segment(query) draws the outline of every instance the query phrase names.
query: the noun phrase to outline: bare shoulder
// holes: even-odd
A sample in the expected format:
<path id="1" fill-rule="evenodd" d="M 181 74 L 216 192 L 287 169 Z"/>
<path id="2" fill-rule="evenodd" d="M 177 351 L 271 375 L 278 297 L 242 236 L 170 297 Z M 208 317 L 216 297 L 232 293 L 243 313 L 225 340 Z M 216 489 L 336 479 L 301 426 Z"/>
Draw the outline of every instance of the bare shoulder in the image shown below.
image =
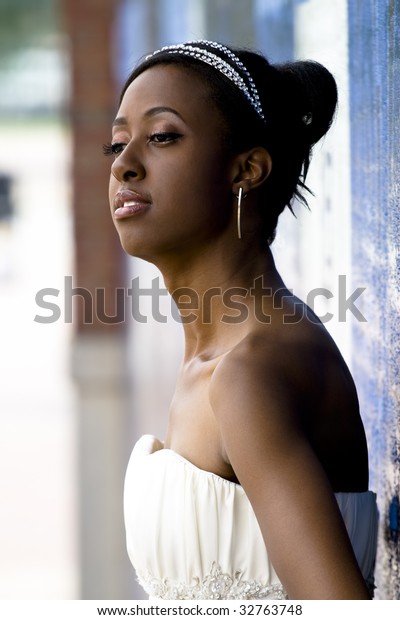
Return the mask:
<path id="1" fill-rule="evenodd" d="M 216 411 L 223 411 L 222 403 L 227 397 L 230 401 L 233 394 L 240 393 L 239 402 L 249 401 L 247 405 L 254 404 L 254 399 L 261 399 L 266 405 L 265 410 L 273 413 L 274 403 L 288 407 L 299 412 L 304 408 L 310 409 L 315 401 L 319 401 L 326 387 L 328 370 L 331 365 L 338 362 L 338 354 L 321 326 L 315 325 L 293 326 L 280 329 L 261 328 L 250 333 L 220 361 L 215 370 L 210 385 L 210 395 L 211 403 L 216 405 Z"/>
<path id="2" fill-rule="evenodd" d="M 303 376 L 302 365 L 307 364 L 305 357 L 313 358 L 309 344 L 302 343 L 300 333 L 297 339 L 283 337 L 267 338 L 262 330 L 251 333 L 247 336 L 219 362 L 211 378 L 209 396 L 212 409 L 219 425 L 223 452 L 238 477 L 240 465 L 237 461 L 242 453 L 255 452 L 271 454 L 282 449 L 282 442 L 286 442 L 293 433 L 303 433 L 304 418 L 310 399 L 310 387 L 309 380 Z M 321 381 L 316 381 L 312 390 L 318 392 Z"/>
<path id="3" fill-rule="evenodd" d="M 287 451 L 291 450 L 290 443 L 296 436 L 296 441 L 305 441 L 319 461 L 333 488 L 337 491 L 362 491 L 368 488 L 368 456 L 365 434 L 360 414 L 356 389 L 350 372 L 335 344 L 323 326 L 308 324 L 288 326 L 273 333 L 262 330 L 252 332 L 222 359 L 214 371 L 210 384 L 210 403 L 219 426 L 224 459 L 235 469 L 228 452 L 240 456 L 240 446 L 236 444 L 238 436 L 244 452 L 252 450 L 256 441 L 260 453 L 276 454 L 278 459 Z"/>

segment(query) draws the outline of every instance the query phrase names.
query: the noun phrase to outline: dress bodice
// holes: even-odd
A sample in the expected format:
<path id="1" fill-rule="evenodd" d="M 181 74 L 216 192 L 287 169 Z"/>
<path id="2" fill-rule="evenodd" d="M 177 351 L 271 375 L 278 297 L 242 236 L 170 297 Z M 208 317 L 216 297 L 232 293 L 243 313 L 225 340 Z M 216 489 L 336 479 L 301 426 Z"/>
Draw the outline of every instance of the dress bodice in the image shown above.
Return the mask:
<path id="1" fill-rule="evenodd" d="M 150 435 L 145 435 L 136 443 L 131 456 L 125 480 L 124 505 L 128 553 L 141 584 L 151 598 L 175 599 L 283 599 L 287 596 L 270 561 L 256 516 L 242 487 L 215 474 L 198 468 L 176 452 L 164 448 L 162 442 Z M 377 526 L 376 496 L 372 491 L 361 493 L 337 493 L 336 498 L 349 534 L 357 560 L 367 584 L 372 588 L 376 548 Z"/>

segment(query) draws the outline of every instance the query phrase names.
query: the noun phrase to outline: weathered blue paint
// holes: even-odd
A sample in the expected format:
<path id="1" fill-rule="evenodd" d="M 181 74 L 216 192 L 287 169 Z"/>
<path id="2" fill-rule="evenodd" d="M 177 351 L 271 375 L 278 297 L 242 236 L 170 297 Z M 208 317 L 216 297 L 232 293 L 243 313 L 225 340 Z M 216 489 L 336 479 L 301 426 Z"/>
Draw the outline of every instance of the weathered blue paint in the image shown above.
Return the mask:
<path id="1" fill-rule="evenodd" d="M 281 62 L 293 59 L 294 55 L 294 6 L 295 2 L 292 0 L 254 0 L 253 19 L 256 46 L 273 62 Z"/>
<path id="2" fill-rule="evenodd" d="M 117 36 L 115 37 L 116 47 L 115 51 L 116 63 L 116 73 L 119 84 L 122 84 L 142 56 L 152 50 L 151 43 L 151 38 L 148 26 L 149 18 L 149 6 L 141 0 L 122 0 L 120 4 L 117 20 L 116 27 Z"/>
<path id="3" fill-rule="evenodd" d="M 390 538 L 393 542 L 397 543 L 399 536 L 400 527 L 399 520 L 399 498 L 400 497 L 396 496 L 392 498 L 389 509 L 389 532 Z"/>
<path id="4" fill-rule="evenodd" d="M 377 568 L 378 594 L 379 598 L 400 598 L 399 540 L 394 531 L 394 512 L 400 489 L 400 374 L 399 370 L 400 350 L 399 332 L 400 280 L 399 246 L 400 240 L 400 106 L 400 0 L 348 0 L 352 184 L 353 274 L 354 280 L 367 286 L 368 305 L 365 309 L 369 324 L 354 323 L 354 371 L 370 448 L 371 486 L 377 491 L 381 515 L 379 564 Z"/>
<path id="5" fill-rule="evenodd" d="M 158 32 L 160 44 L 164 45 L 168 45 L 181 42 L 187 40 L 197 38 L 197 34 L 189 32 L 188 25 L 188 4 L 187 0 L 159 0 L 158 19 Z"/>

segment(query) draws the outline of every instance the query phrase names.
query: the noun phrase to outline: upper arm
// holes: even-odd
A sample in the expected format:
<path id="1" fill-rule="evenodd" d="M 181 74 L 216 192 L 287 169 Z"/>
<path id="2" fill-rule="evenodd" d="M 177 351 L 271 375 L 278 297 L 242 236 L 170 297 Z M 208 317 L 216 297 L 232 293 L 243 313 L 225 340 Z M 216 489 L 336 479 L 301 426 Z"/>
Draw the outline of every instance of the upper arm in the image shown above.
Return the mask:
<path id="1" fill-rule="evenodd" d="M 358 567 L 329 481 L 304 432 L 300 408 L 301 392 L 294 386 L 288 365 L 279 363 L 279 356 L 270 361 L 246 355 L 232 354 L 222 361 L 214 372 L 210 387 L 210 401 L 218 422 L 224 449 L 229 460 L 255 511 L 272 563 L 290 598 L 295 599 L 349 599 L 370 598 Z"/>

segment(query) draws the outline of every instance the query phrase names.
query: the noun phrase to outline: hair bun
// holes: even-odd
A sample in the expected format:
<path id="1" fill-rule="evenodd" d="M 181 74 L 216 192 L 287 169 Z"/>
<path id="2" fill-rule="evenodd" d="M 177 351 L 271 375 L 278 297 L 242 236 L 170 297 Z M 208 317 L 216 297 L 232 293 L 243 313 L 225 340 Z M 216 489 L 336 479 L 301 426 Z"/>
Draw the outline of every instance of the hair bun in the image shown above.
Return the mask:
<path id="1" fill-rule="evenodd" d="M 337 104 L 337 89 L 336 82 L 332 74 L 322 65 L 315 61 L 296 61 L 274 66 L 279 72 L 285 84 L 286 105 L 290 111 L 293 123 L 298 121 L 304 128 L 309 146 L 312 147 L 328 130 L 333 120 Z"/>

